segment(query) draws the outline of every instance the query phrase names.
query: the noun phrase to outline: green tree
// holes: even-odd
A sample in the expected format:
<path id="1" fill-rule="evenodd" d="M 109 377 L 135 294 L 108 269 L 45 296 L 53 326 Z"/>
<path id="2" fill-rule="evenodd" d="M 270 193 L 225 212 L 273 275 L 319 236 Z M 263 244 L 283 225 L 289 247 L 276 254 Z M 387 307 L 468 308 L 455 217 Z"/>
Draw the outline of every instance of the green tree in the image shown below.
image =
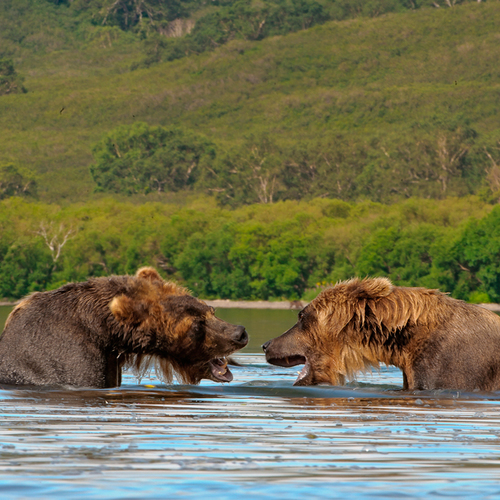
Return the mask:
<path id="1" fill-rule="evenodd" d="M 485 188 L 482 190 L 481 195 L 492 203 L 500 203 L 500 141 L 498 141 L 489 147 L 484 146 L 483 154 L 488 158 L 489 166 L 486 170 Z"/>
<path id="2" fill-rule="evenodd" d="M 0 200 L 12 196 L 29 196 L 36 197 L 37 191 L 37 185 L 32 173 L 22 169 L 11 163 L 0 164 Z"/>
<path id="3" fill-rule="evenodd" d="M 18 93 L 26 93 L 27 91 L 23 84 L 24 78 L 17 74 L 13 64 L 12 60 L 8 59 L 0 59 L 0 96 L 2 95 Z"/>
<path id="4" fill-rule="evenodd" d="M 293 199 L 300 199 L 306 197 L 324 197 L 350 200 L 365 196 L 373 184 L 363 181 L 363 175 L 369 164 L 369 160 L 365 145 L 349 139 L 341 134 L 336 134 L 322 140 L 299 144 L 286 153 L 286 175 L 283 182 L 286 187 L 286 196 Z"/>
<path id="5" fill-rule="evenodd" d="M 496 302 L 500 302 L 500 206 L 496 206 L 489 215 L 480 220 L 473 220 L 467 225 L 460 238 L 453 246 L 451 252 L 453 259 L 451 269 L 454 277 L 456 294 L 466 300 L 475 292 L 483 292 Z"/>
<path id="6" fill-rule="evenodd" d="M 204 185 L 208 187 L 209 192 L 214 192 L 222 205 L 237 206 L 243 204 L 259 203 L 270 204 L 282 199 L 287 173 L 281 157 L 282 153 L 278 145 L 265 136 L 252 136 L 247 138 L 243 146 L 231 150 L 214 163 L 210 169 L 205 170 Z"/>
<path id="7" fill-rule="evenodd" d="M 251 215 L 248 219 L 236 222 L 220 220 L 215 228 L 200 230 L 188 236 L 174 259 L 175 267 L 191 289 L 201 296 L 239 299 L 270 299 L 287 297 L 293 299 L 298 299 L 303 295 L 315 266 L 316 247 L 312 244 L 317 238 L 317 234 L 303 233 L 309 223 L 302 217 L 283 221 L 270 219 L 266 223 L 252 220 Z"/>
<path id="8" fill-rule="evenodd" d="M 35 291 L 42 291 L 47 289 L 50 283 L 53 266 L 52 259 L 42 242 L 28 237 L 24 237 L 17 240 L 9 245 L 1 259 L 0 264 L 0 297 L 20 298 L 29 293 Z"/>
<path id="9" fill-rule="evenodd" d="M 164 59 L 169 60 L 182 57 L 191 53 L 201 53 L 207 50 L 212 50 L 233 39 L 258 40 L 275 35 L 281 35 L 300 30 L 305 29 L 328 20 L 329 16 L 320 3 L 313 0 L 263 0 L 259 2 L 254 2 L 250 0 L 238 0 L 234 2 L 213 2 L 220 7 L 199 18 L 190 33 L 180 40 L 164 45 Z M 148 53 L 148 60 L 152 59 Z M 159 47 L 157 43 L 155 50 Z"/>
<path id="10" fill-rule="evenodd" d="M 361 276 L 387 276 L 400 285 L 405 286 L 423 286 L 423 281 L 428 279 L 433 263 L 433 257 L 432 252 L 435 242 L 439 240 L 442 232 L 441 228 L 428 224 L 424 224 L 403 228 L 397 223 L 387 228 L 379 229 L 370 236 L 361 249 L 356 265 L 356 273 Z"/>
<path id="11" fill-rule="evenodd" d="M 186 17 L 190 14 L 185 2 L 178 0 L 73 0 L 73 8 L 77 10 L 90 12 L 93 20 L 95 24 L 113 26 L 117 26 L 124 30 L 131 30 L 143 33 L 144 35 L 161 30 L 169 22 L 178 18 Z"/>
<path id="12" fill-rule="evenodd" d="M 136 123 L 131 126 L 121 126 L 108 133 L 93 149 L 95 162 L 90 168 L 91 175 L 97 186 L 97 190 L 129 194 L 155 191 L 159 192 L 175 191 L 193 186 L 205 162 L 215 157 L 215 150 L 212 144 L 203 138 L 176 128 L 151 127 L 144 123 Z"/>
<path id="13" fill-rule="evenodd" d="M 358 156 L 364 164 L 355 181 L 356 189 L 353 194 L 381 202 L 394 201 L 415 196 L 441 198 L 452 195 L 461 196 L 473 193 L 481 184 L 484 173 L 484 161 L 472 161 L 470 152 L 475 146 L 477 134 L 473 128 L 464 125 L 443 127 L 438 124 L 431 129 L 425 126 L 417 125 L 413 127 L 414 135 L 410 140 L 403 138 L 389 144 L 375 138 L 368 146 L 358 145 L 352 148 L 353 156 Z"/>

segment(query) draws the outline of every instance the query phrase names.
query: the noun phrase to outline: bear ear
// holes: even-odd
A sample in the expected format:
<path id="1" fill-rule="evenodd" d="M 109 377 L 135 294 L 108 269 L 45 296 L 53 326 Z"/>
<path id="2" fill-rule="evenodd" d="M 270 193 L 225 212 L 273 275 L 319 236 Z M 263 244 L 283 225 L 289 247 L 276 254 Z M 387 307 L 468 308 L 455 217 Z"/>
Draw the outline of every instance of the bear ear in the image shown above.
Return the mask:
<path id="1" fill-rule="evenodd" d="M 392 291 L 394 287 L 389 279 L 382 277 L 378 278 L 366 278 L 362 280 L 354 279 L 347 283 L 347 292 L 350 297 L 357 300 L 382 298 L 388 296 Z"/>
<path id="2" fill-rule="evenodd" d="M 132 325 L 141 323 L 147 316 L 148 312 L 145 304 L 140 302 L 135 301 L 131 298 L 125 295 L 119 295 L 121 296 L 114 297 L 109 306 L 112 313 L 118 322 Z"/>
<path id="3" fill-rule="evenodd" d="M 144 279 L 150 281 L 163 281 L 161 277 L 157 271 L 154 268 L 150 267 L 141 267 L 136 273 L 136 278 L 140 279 Z"/>

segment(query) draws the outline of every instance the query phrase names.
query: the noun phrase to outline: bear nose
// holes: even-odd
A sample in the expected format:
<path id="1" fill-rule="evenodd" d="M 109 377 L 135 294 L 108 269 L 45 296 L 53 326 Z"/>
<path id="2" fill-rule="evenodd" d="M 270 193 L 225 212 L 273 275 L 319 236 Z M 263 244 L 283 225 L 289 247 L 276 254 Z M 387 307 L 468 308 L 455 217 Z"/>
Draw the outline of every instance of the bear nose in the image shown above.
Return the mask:
<path id="1" fill-rule="evenodd" d="M 268 341 L 261 346 L 264 352 L 266 352 L 266 350 L 271 342 L 271 340 Z"/>
<path id="2" fill-rule="evenodd" d="M 247 345 L 248 341 L 248 334 L 244 326 L 238 326 L 234 335 L 233 338 L 236 342 Z"/>

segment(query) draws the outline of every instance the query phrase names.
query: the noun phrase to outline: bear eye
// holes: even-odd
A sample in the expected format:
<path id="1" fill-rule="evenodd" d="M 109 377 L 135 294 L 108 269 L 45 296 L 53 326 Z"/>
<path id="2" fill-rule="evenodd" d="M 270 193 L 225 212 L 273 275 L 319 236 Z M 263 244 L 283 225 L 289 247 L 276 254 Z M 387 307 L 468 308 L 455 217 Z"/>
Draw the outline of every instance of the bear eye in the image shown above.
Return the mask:
<path id="1" fill-rule="evenodd" d="M 302 312 L 301 310 L 298 314 L 298 320 L 301 321 L 303 320 L 304 316 L 303 310 Z"/>
<path id="2" fill-rule="evenodd" d="M 193 321 L 191 331 L 196 340 L 200 341 L 204 339 L 206 331 L 205 324 L 204 320 Z"/>

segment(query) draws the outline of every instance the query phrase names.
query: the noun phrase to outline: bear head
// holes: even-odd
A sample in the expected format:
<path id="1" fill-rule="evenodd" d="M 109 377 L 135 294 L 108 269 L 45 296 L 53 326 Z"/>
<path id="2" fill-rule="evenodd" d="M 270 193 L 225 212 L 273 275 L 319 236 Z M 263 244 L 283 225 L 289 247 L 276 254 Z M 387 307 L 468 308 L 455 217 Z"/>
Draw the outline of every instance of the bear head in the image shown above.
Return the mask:
<path id="1" fill-rule="evenodd" d="M 209 379 L 219 382 L 230 382 L 233 377 L 227 366 L 227 356 L 244 347 L 248 342 L 248 336 L 244 327 L 230 324 L 216 317 L 214 310 L 202 301 L 191 296 L 187 290 L 171 282 L 164 281 L 155 269 L 147 267 L 139 270 L 131 280 L 126 292 L 114 297 L 109 306 L 114 318 L 119 324 L 127 348 L 124 353 L 126 364 L 134 366 L 138 372 L 145 372 L 153 362 L 158 375 L 168 383 L 172 380 L 174 372 L 181 381 L 195 385 L 202 379 Z"/>
<path id="2" fill-rule="evenodd" d="M 357 371 L 372 366 L 378 366 L 378 361 L 372 350 L 363 348 L 362 341 L 357 333 L 364 323 L 367 304 L 370 303 L 375 311 L 377 301 L 391 294 L 393 287 L 387 278 L 361 279 L 354 279 L 336 284 L 336 285 L 323 291 L 298 314 L 298 321 L 294 326 L 282 335 L 267 342 L 262 347 L 265 352 L 267 362 L 279 366 L 289 367 L 304 364 L 304 368 L 299 373 L 294 385 L 312 385 L 324 383 L 334 385 L 342 385 L 345 381 L 346 376 L 350 376 Z"/>

